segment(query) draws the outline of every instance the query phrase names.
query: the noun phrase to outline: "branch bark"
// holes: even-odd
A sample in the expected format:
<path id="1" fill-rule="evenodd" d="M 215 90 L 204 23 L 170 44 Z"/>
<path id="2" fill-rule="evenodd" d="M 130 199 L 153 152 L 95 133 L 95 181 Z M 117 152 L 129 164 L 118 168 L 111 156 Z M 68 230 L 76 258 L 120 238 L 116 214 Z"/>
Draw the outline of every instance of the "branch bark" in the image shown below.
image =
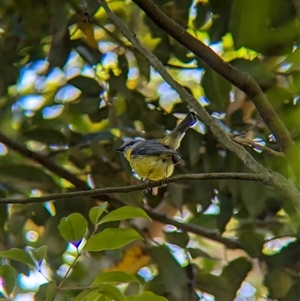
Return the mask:
<path id="1" fill-rule="evenodd" d="M 136 185 L 119 187 L 111 187 L 88 190 L 49 194 L 44 196 L 39 197 L 25 198 L 0 198 L 0 203 L 13 204 L 19 203 L 20 204 L 37 203 L 56 200 L 69 198 L 70 199 L 80 197 L 94 197 L 105 194 L 120 193 L 127 193 L 135 191 L 144 190 L 145 188 L 145 183 Z M 266 174 L 244 173 L 207 173 L 205 174 L 187 174 L 179 175 L 166 179 L 162 181 L 150 183 L 147 186 L 147 188 L 151 188 L 156 187 L 161 185 L 180 181 L 219 180 L 240 180 L 255 181 L 263 183 L 266 185 L 269 185 L 270 178 Z"/>
<path id="2" fill-rule="evenodd" d="M 289 132 L 270 103 L 258 84 L 250 74 L 242 72 L 234 68 L 223 60 L 213 51 L 207 46 L 189 33 L 160 10 L 156 4 L 151 0 L 133 0 L 157 26 L 161 28 L 176 40 L 188 49 L 206 63 L 214 70 L 230 82 L 248 95 L 252 100 L 259 113 L 270 130 L 275 135 L 277 143 L 281 149 L 287 156 L 296 173 L 298 173 L 300 169 L 300 164 L 299 160 L 300 154 Z"/>

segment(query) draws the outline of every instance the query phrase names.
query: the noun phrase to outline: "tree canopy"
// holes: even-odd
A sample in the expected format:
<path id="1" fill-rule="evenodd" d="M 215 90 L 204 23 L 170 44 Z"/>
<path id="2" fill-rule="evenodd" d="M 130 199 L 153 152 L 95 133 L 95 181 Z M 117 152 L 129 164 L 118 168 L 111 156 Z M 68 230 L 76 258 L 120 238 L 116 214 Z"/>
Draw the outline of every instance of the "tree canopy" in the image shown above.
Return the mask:
<path id="1" fill-rule="evenodd" d="M 1 160 L 0 187 L 0 300 L 22 300 L 129 301 L 262 300 L 297 301 L 300 293 L 300 191 L 300 47 L 300 6 L 298 0 L 135 0 L 129 1 L 81 0 L 3 0 L 0 5 L 0 156 Z M 179 150 L 184 162 L 177 165 L 173 176 L 162 183 L 149 183 L 150 191 L 144 191 L 145 186 L 131 169 L 125 158 L 113 150 L 129 138 L 160 139 L 173 129 L 190 110 L 199 116 L 197 124 L 187 131 Z"/>

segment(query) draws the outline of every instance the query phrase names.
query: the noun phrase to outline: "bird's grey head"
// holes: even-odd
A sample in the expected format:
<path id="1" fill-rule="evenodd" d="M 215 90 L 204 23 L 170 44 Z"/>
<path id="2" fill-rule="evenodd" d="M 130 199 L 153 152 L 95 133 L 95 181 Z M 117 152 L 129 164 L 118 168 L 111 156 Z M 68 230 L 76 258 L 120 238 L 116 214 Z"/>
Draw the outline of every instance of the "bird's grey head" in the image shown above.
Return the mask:
<path id="1" fill-rule="evenodd" d="M 134 139 L 130 139 L 132 140 L 129 140 L 125 142 L 119 147 L 113 150 L 119 152 L 123 152 L 123 153 L 130 149 L 132 149 L 140 143 L 144 141 L 142 140 Z"/>

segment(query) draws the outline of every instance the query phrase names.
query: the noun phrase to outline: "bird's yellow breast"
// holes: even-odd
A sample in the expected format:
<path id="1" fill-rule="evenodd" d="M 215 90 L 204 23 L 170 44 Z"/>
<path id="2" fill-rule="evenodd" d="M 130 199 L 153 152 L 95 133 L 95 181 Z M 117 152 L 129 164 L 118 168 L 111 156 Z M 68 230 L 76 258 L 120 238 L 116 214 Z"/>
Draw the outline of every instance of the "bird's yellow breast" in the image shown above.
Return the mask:
<path id="1" fill-rule="evenodd" d="M 140 177 L 155 181 L 161 180 L 167 178 L 171 176 L 174 170 L 174 164 L 172 158 L 172 154 L 147 155 L 143 156 L 131 157 L 129 153 L 129 160 L 126 154 L 125 155 L 130 163 L 132 168 Z"/>

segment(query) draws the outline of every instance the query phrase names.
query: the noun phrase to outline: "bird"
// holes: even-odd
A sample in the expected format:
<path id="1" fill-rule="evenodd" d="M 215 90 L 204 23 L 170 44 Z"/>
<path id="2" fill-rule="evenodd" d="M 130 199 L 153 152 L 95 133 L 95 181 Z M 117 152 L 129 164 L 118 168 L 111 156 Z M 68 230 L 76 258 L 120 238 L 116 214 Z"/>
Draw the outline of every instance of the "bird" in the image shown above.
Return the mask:
<path id="1" fill-rule="evenodd" d="M 128 140 L 113 151 L 122 152 L 133 170 L 147 183 L 150 181 L 158 181 L 163 180 L 171 176 L 174 171 L 175 165 L 182 161 L 182 156 L 176 151 L 180 146 L 180 144 L 187 130 L 196 123 L 198 119 L 196 114 L 190 111 L 186 116 L 169 134 L 162 139 L 158 140 L 153 139 L 149 140 L 135 139 Z"/>

